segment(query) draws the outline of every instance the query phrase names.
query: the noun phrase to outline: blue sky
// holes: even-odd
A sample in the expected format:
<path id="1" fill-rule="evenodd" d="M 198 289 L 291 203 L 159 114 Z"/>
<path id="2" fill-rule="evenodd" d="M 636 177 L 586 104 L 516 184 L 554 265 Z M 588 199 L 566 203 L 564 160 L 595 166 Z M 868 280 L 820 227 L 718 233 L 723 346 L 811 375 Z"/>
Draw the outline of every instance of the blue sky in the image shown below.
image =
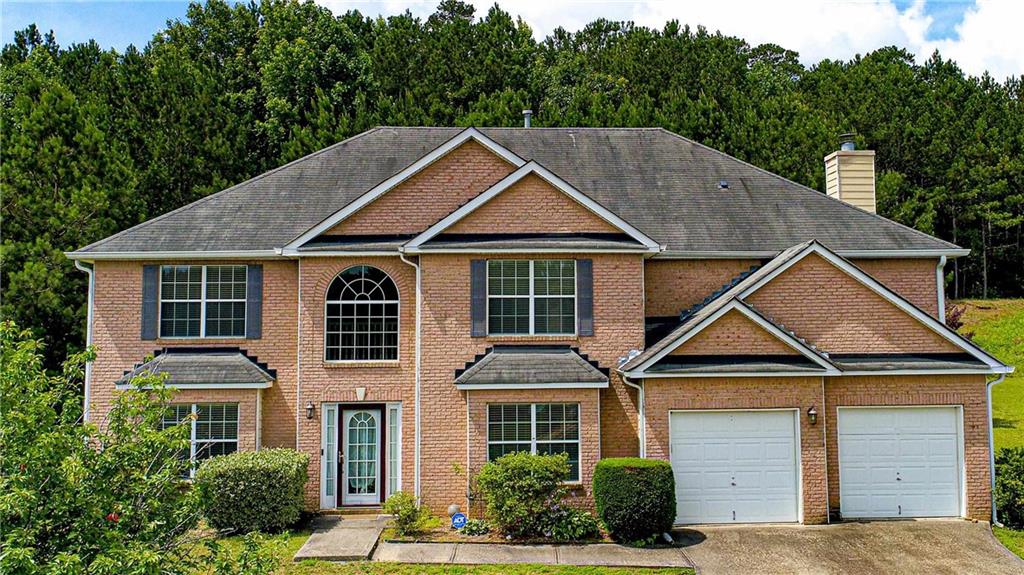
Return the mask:
<path id="1" fill-rule="evenodd" d="M 506 10 L 525 19 L 540 37 L 560 25 L 572 30 L 597 17 L 634 21 L 649 26 L 660 26 L 669 18 L 746 38 L 752 43 L 773 42 L 799 51 L 808 65 L 822 58 L 847 58 L 887 44 L 897 44 L 924 58 L 937 48 L 946 56 L 956 59 L 969 73 L 978 74 L 987 69 L 999 76 L 1024 74 L 1024 47 L 1013 27 L 1024 20 L 1024 0 L 977 0 L 955 1 L 913 0 L 780 0 L 773 2 L 750 0 L 706 0 L 699 2 L 681 2 L 677 0 L 643 0 L 631 3 L 618 0 L 509 0 L 499 3 Z M 34 22 L 44 30 L 54 30 L 61 45 L 95 39 L 103 46 L 123 50 L 129 43 L 141 47 L 171 19 L 185 18 L 188 2 L 168 1 L 85 1 L 67 2 L 3 0 L 0 27 L 4 44 L 12 40 L 14 32 Z M 391 14 L 408 9 L 422 17 L 432 12 L 438 0 L 387 0 L 373 1 L 317 0 L 337 13 L 354 8 L 368 15 Z M 481 15 L 494 0 L 473 0 Z"/>

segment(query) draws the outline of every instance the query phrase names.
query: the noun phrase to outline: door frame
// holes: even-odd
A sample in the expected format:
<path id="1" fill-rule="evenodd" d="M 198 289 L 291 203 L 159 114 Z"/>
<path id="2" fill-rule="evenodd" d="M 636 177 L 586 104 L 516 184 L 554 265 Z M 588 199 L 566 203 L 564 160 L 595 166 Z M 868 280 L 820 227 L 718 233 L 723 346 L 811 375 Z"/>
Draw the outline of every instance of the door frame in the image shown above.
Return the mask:
<path id="1" fill-rule="evenodd" d="M 958 480 L 958 493 L 960 517 L 967 517 L 967 481 L 965 459 L 964 414 L 963 405 L 957 404 L 916 404 L 912 405 L 873 405 L 851 406 L 837 406 L 835 430 L 836 446 L 836 478 L 839 482 L 840 505 L 839 510 L 840 516 L 844 519 L 848 518 L 843 512 L 843 485 L 841 479 L 842 457 L 840 443 L 839 421 L 842 410 L 899 409 L 944 408 L 956 410 L 957 462 L 959 467 Z M 887 519 L 880 517 L 871 517 L 865 519 Z M 858 519 L 855 515 L 849 519 Z"/>
<path id="2" fill-rule="evenodd" d="M 387 405 L 382 403 L 364 403 L 360 404 L 339 404 L 338 409 L 339 416 L 336 441 L 339 448 L 339 454 L 336 472 L 339 488 L 337 492 L 339 507 L 353 507 L 376 506 L 382 503 L 386 496 L 386 490 L 387 474 L 385 469 L 386 465 L 387 423 Z M 344 466 L 347 459 L 345 452 L 346 446 L 344 441 L 346 428 L 345 413 L 353 411 L 375 411 L 378 417 L 377 442 L 377 501 L 370 503 L 346 503 L 345 498 L 345 491 L 342 487 L 342 480 L 344 476 Z"/>
<path id="3" fill-rule="evenodd" d="M 376 507 L 382 504 L 388 494 L 389 478 L 392 473 L 398 473 L 400 482 L 401 448 L 401 402 L 324 402 L 320 404 L 321 410 L 320 487 L 320 509 L 371 507 Z M 372 503 L 358 504 L 345 504 L 342 489 L 342 460 L 341 456 L 344 452 L 343 439 L 344 411 L 361 409 L 372 409 L 380 411 L 379 432 L 378 467 L 379 473 L 378 481 L 379 500 Z M 398 469 L 390 469 L 387 452 L 390 424 L 390 410 L 398 406 L 399 440 L 397 444 L 399 451 L 397 455 Z M 330 496 L 326 491 L 326 479 L 328 462 L 327 453 L 329 447 L 328 436 L 327 413 L 333 410 L 334 414 L 333 440 L 336 451 L 334 462 L 334 493 Z"/>
<path id="4" fill-rule="evenodd" d="M 737 412 L 749 413 L 755 412 L 787 411 L 793 413 L 796 485 L 797 489 L 796 495 L 797 501 L 797 523 L 804 524 L 803 468 L 802 463 L 801 418 L 801 407 L 780 407 L 778 408 L 724 408 L 702 409 L 697 408 L 681 409 L 668 409 L 668 460 L 671 467 L 672 461 L 672 414 L 677 413 Z M 689 525 L 676 523 L 674 525 Z"/>

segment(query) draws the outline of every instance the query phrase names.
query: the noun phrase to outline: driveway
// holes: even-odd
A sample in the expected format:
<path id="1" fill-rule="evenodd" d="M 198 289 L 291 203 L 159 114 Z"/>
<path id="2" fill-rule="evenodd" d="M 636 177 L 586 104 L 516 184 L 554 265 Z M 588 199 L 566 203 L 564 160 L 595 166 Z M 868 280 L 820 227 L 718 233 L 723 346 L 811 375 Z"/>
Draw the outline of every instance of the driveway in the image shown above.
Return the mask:
<path id="1" fill-rule="evenodd" d="M 984 574 L 989 575 L 1024 574 L 1024 563 L 1000 545 L 992 535 L 987 524 L 958 520 L 923 520 L 919 521 L 893 521 L 855 522 L 821 526 L 774 525 L 770 526 L 718 526 L 676 530 L 674 535 L 697 568 L 700 575 L 740 574 L 752 573 L 819 574 Z"/>

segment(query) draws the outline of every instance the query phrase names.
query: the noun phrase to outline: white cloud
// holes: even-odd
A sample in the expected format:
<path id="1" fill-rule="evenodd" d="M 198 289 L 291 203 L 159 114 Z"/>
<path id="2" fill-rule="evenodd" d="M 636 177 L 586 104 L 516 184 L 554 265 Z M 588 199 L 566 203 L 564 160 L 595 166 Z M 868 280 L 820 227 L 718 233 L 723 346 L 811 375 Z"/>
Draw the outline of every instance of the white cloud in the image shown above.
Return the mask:
<path id="1" fill-rule="evenodd" d="M 503 9 L 523 18 L 541 39 L 559 26 L 574 31 L 600 16 L 614 20 L 632 20 L 641 25 L 660 28 L 670 19 L 743 38 L 752 44 L 773 43 L 798 51 L 804 64 L 812 64 L 824 58 L 845 59 L 888 45 L 904 47 L 922 63 L 937 48 L 945 58 L 956 60 L 968 74 L 981 75 L 986 69 L 997 79 L 1024 74 L 1024 43 L 1020 29 L 1024 19 L 1024 0 L 977 0 L 976 6 L 969 8 L 951 40 L 927 41 L 927 32 L 934 19 L 926 13 L 923 0 L 918 0 L 902 11 L 890 0 L 844 0 L 825 2 L 818 0 L 674 0 L 645 0 L 634 2 L 607 0 L 507 0 L 498 2 Z M 397 14 L 407 9 L 424 18 L 435 10 L 437 0 L 381 0 L 377 1 L 319 0 L 337 13 L 353 8 L 368 14 Z M 493 4 L 494 0 L 471 0 L 480 16 Z"/>

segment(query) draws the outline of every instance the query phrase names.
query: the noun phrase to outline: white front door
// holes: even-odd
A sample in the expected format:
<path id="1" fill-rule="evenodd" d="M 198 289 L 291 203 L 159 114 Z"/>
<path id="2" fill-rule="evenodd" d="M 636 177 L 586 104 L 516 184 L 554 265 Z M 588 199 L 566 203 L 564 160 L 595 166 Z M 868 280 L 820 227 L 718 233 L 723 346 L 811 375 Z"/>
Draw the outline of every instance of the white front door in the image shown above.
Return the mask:
<path id="1" fill-rule="evenodd" d="M 357 505 L 376 504 L 380 502 L 381 477 L 380 453 L 381 413 L 380 409 L 347 409 L 343 411 L 342 430 L 343 459 L 341 489 L 342 505 Z"/>
<path id="2" fill-rule="evenodd" d="M 670 459 L 675 476 L 677 508 L 676 523 L 690 524 L 701 523 L 795 522 L 799 520 L 799 494 L 797 442 L 797 412 L 793 410 L 761 410 L 757 411 L 685 411 L 670 413 Z"/>
<path id="3" fill-rule="evenodd" d="M 951 407 L 841 408 L 838 412 L 838 432 L 840 475 L 840 506 L 843 518 L 924 517 L 960 516 L 961 512 L 961 441 L 959 408 Z"/>

